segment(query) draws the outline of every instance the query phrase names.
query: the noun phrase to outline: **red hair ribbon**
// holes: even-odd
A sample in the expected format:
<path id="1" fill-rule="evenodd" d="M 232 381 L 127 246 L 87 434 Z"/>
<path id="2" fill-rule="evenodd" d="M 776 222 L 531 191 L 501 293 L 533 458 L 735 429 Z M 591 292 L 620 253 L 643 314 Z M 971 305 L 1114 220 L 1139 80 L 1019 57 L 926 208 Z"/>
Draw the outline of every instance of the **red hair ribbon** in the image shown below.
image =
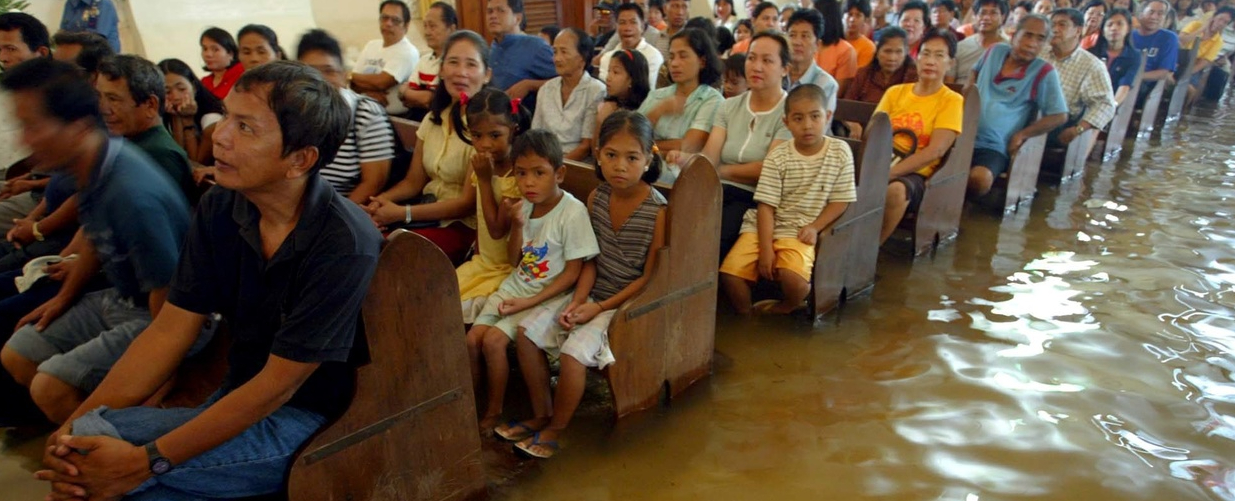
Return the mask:
<path id="1" fill-rule="evenodd" d="M 461 105 L 466 106 L 468 103 L 470 98 L 469 97 L 465 92 L 460 92 L 460 95 L 459 100 Z"/>
<path id="2" fill-rule="evenodd" d="M 511 100 L 511 110 L 513 115 L 519 115 L 519 107 L 521 102 L 521 98 L 515 98 Z"/>

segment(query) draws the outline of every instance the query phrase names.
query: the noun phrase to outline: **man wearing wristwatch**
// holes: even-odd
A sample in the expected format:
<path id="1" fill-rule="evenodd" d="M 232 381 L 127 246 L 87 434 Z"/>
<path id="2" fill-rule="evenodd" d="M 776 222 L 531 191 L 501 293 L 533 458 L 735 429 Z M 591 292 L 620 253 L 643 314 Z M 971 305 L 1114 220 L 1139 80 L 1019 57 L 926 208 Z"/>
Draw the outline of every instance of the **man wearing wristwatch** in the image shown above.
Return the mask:
<path id="1" fill-rule="evenodd" d="M 147 329 L 136 338 L 99 386 L 50 438 L 43 469 L 35 477 L 51 483 L 54 498 L 227 499 L 264 495 L 280 490 L 294 454 L 324 423 L 345 411 L 354 388 L 354 357 L 365 352 L 357 336 L 360 308 L 376 266 L 381 237 L 363 209 L 339 195 L 317 172 L 334 158 L 350 127 L 351 111 L 342 96 L 315 69 L 298 62 L 276 61 L 245 72 L 225 100 L 227 113 L 213 136 L 217 185 L 201 198 L 164 306 Z M 197 408 L 154 408 L 141 405 L 171 378 L 195 341 L 209 313 L 220 312 L 228 323 L 231 341 L 224 387 Z"/>
<path id="2" fill-rule="evenodd" d="M 1056 147 L 1066 146 L 1086 130 L 1103 128 L 1114 116 L 1117 105 L 1107 69 L 1100 59 L 1079 47 L 1084 27 L 1084 16 L 1078 9 L 1055 9 L 1051 16 L 1053 36 L 1050 41 L 1051 50 L 1042 57 L 1053 66 L 1058 74 L 1069 112 L 1067 122 L 1048 135 L 1048 145 Z"/>

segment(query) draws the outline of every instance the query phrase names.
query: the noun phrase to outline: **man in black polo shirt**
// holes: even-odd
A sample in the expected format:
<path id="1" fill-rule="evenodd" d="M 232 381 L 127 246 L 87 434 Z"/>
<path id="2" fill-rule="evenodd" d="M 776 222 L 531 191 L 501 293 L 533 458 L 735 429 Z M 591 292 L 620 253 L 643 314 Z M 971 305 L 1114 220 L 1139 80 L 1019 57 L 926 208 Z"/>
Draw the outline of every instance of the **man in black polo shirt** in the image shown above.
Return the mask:
<path id="1" fill-rule="evenodd" d="M 231 498 L 259 495 L 279 490 L 293 454 L 322 424 L 346 408 L 354 375 L 348 361 L 354 344 L 359 311 L 377 262 L 381 237 L 362 209 L 337 194 L 316 172 L 333 158 L 345 137 L 352 113 L 342 98 L 315 70 L 303 64 L 279 61 L 246 72 L 225 101 L 228 117 L 218 124 L 213 140 L 219 186 L 206 194 L 198 206 L 166 304 L 149 328 L 136 339 L 99 387 L 53 436 L 39 478 L 52 482 L 53 491 L 70 497 L 111 498 L 127 494 L 144 499 Z M 139 406 L 168 380 L 195 340 L 207 314 L 218 311 L 227 319 L 233 339 L 229 355 L 229 371 L 222 389 L 197 409 L 158 409 Z"/>

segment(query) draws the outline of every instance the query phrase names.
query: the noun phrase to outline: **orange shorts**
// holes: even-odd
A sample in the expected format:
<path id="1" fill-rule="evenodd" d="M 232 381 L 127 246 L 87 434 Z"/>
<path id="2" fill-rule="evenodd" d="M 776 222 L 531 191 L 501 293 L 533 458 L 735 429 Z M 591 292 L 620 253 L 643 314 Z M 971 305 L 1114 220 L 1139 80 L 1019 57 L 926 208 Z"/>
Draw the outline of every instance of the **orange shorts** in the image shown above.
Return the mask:
<path id="1" fill-rule="evenodd" d="M 756 281 L 760 278 L 758 272 L 759 246 L 757 233 L 742 233 L 724 260 L 720 268 L 720 272 L 739 277 L 749 281 Z M 812 280 L 812 271 L 815 258 L 815 247 L 804 243 L 796 238 L 782 238 L 773 240 L 773 249 L 775 253 L 775 265 L 777 269 L 787 270 L 796 274 L 808 282 Z"/>

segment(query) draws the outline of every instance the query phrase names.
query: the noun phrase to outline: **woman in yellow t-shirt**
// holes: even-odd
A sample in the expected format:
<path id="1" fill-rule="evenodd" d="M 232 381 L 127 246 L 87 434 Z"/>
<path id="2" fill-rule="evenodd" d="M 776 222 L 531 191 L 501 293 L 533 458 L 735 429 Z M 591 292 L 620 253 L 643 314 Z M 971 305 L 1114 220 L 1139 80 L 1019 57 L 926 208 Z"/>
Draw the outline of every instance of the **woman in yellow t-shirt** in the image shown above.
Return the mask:
<path id="1" fill-rule="evenodd" d="M 887 90 L 876 109 L 888 113 L 894 133 L 894 149 L 899 159 L 891 169 L 880 241 L 887 241 L 907 212 L 916 212 L 925 191 L 925 184 L 961 132 L 964 108 L 962 96 L 945 86 L 943 80 L 954 62 L 957 44 L 954 36 L 949 30 L 933 30 L 924 34 L 917 58 L 918 79 L 917 83 L 897 85 Z"/>

